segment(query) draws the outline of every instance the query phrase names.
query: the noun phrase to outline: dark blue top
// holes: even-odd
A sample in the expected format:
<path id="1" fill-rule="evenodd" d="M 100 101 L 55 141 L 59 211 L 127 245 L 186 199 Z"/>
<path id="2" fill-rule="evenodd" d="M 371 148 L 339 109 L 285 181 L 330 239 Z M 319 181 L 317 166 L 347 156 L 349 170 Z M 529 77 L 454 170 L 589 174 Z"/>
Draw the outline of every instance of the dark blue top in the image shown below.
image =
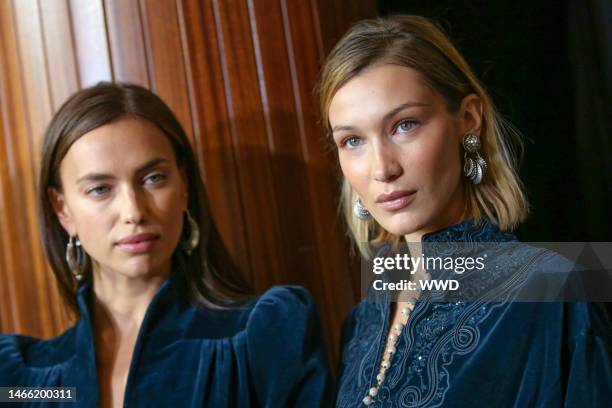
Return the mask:
<path id="1" fill-rule="evenodd" d="M 303 288 L 294 286 L 274 287 L 243 309 L 220 310 L 200 307 L 183 302 L 170 278 L 160 288 L 147 310 L 135 346 L 125 391 L 125 406 L 228 407 L 316 407 L 329 405 L 330 383 L 321 325 L 311 295 Z M 78 406 L 97 406 L 99 399 L 91 318 L 92 296 L 90 286 L 86 284 L 79 291 L 80 320 L 61 336 L 46 341 L 23 336 L 0 335 L 0 386 L 76 387 Z M 77 406 L 66 402 L 67 407 Z"/>
<path id="2" fill-rule="evenodd" d="M 558 407 L 612 407 L 612 326 L 603 304 L 584 302 L 540 302 L 490 301 L 476 298 L 469 301 L 435 302 L 422 299 L 417 302 L 399 338 L 385 378 L 371 407 Z M 342 355 L 337 407 L 364 407 L 363 399 L 375 384 L 389 328 L 391 300 L 389 296 L 366 298 L 354 309 L 345 322 L 342 339 Z M 484 275 L 493 279 L 503 278 L 504 293 L 510 299 L 529 284 L 520 279 L 514 280 L 519 274 L 510 272 L 520 267 L 530 276 L 539 269 L 557 269 L 568 260 L 556 254 L 526 245 L 512 254 L 491 259 Z M 519 243 L 514 235 L 501 231 L 487 219 L 477 226 L 469 220 L 423 237 L 424 255 L 429 256 L 425 248 L 439 246 L 441 242 L 485 242 Z"/>

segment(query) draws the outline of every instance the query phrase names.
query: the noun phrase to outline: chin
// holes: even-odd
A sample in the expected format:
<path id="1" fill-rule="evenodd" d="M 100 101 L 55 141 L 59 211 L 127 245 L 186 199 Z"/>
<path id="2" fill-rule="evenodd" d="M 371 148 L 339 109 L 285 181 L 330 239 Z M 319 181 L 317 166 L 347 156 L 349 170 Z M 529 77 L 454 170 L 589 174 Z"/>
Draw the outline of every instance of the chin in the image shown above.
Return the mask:
<path id="1" fill-rule="evenodd" d="M 418 215 L 406 212 L 401 212 L 387 216 L 383 221 L 379 223 L 385 230 L 394 235 L 403 236 L 417 232 L 423 228 L 423 224 L 421 221 L 422 217 Z"/>
<path id="2" fill-rule="evenodd" d="M 160 273 L 157 272 L 161 269 L 159 262 L 154 262 L 150 259 L 137 259 L 127 263 L 116 269 L 119 273 L 127 278 L 143 278 L 156 276 Z"/>

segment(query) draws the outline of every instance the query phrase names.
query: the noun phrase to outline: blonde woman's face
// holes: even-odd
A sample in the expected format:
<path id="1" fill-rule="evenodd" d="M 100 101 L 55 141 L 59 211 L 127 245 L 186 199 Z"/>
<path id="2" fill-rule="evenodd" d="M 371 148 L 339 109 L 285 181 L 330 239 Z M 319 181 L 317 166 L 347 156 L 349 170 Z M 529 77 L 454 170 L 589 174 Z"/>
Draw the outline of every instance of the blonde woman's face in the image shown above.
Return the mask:
<path id="1" fill-rule="evenodd" d="M 343 174 L 360 198 L 363 205 L 381 226 L 392 234 L 406 236 L 407 241 L 418 242 L 423 234 L 461 221 L 465 200 L 463 189 L 461 139 L 468 130 L 480 134 L 480 119 L 473 117 L 481 107 L 475 95 L 465 97 L 458 113 L 449 113 L 443 96 L 431 89 L 415 69 L 389 64 L 371 67 L 342 86 L 333 97 L 329 109 L 329 119 Z"/>
<path id="2" fill-rule="evenodd" d="M 80 137 L 69 149 L 60 166 L 62 193 L 54 193 L 54 206 L 61 223 L 70 235 L 78 236 L 84 248 L 98 266 L 98 270 L 105 276 L 110 274 L 127 278 L 145 278 L 153 276 L 167 276 L 170 272 L 171 256 L 177 246 L 182 229 L 183 215 L 187 201 L 186 185 L 177 165 L 171 142 L 156 126 L 146 121 L 128 117 L 119 120 L 93 130 Z"/>

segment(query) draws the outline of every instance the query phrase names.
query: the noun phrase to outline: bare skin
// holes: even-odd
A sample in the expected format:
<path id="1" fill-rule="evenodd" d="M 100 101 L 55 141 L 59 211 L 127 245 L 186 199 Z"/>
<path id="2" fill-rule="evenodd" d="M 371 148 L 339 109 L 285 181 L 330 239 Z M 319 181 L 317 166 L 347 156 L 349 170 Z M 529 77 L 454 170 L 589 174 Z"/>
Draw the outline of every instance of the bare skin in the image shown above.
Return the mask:
<path id="1" fill-rule="evenodd" d="M 100 403 L 100 407 L 123 407 L 126 387 L 134 349 L 146 310 L 159 286 L 163 280 L 149 282 L 148 288 L 136 288 L 133 282 L 126 282 L 122 285 L 113 286 L 114 290 L 101 290 L 96 293 L 93 322 Z M 100 282 L 99 286 L 104 286 L 104 283 Z M 137 297 L 133 297 L 129 293 L 133 293 Z"/>

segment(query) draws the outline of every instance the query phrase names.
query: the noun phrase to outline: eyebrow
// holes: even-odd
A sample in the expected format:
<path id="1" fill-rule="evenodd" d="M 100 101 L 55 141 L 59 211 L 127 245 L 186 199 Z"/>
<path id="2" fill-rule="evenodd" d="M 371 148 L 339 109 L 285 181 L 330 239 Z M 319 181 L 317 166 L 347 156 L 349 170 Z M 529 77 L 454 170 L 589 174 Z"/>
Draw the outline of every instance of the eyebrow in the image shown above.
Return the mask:
<path id="1" fill-rule="evenodd" d="M 395 115 L 399 112 L 408 108 L 415 107 L 426 107 L 431 105 L 420 102 L 413 102 L 409 101 L 404 103 L 400 105 L 388 112 L 383 116 L 383 121 L 387 121 L 387 120 Z M 341 125 L 332 127 L 332 133 L 339 131 L 352 130 L 356 128 L 352 126 Z"/>
<path id="2" fill-rule="evenodd" d="M 77 179 L 76 183 L 79 183 L 83 181 L 99 181 L 111 179 L 114 177 L 108 174 L 98 173 L 89 173 Z M 147 162 L 137 167 L 135 173 L 140 173 L 155 167 L 160 164 L 169 161 L 164 158 L 159 157 L 150 160 Z"/>

